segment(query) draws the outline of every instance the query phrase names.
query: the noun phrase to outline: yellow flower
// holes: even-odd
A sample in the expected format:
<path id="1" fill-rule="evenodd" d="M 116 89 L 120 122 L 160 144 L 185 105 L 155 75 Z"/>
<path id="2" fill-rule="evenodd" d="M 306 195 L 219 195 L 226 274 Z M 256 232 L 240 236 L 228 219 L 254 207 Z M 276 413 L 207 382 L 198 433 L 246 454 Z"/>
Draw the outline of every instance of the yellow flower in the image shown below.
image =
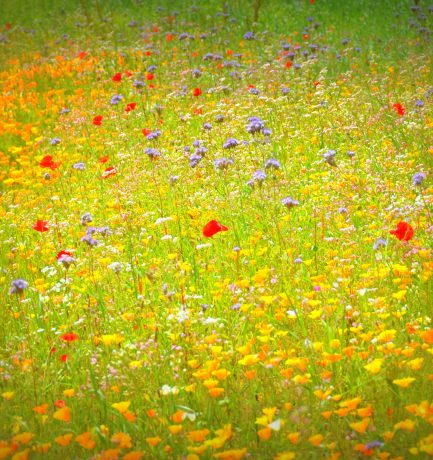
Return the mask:
<path id="1" fill-rule="evenodd" d="M 111 438 L 111 441 L 116 444 L 117 444 L 120 449 L 126 448 L 128 449 L 132 447 L 131 437 L 127 434 L 122 432 L 115 432 Z"/>
<path id="2" fill-rule="evenodd" d="M 370 363 L 364 366 L 365 369 L 372 374 L 376 374 L 380 372 L 383 363 L 383 359 L 376 358 Z"/>
<path id="3" fill-rule="evenodd" d="M 125 401 L 123 402 L 113 403 L 111 406 L 122 414 L 126 413 L 131 403 L 130 401 Z"/>
<path id="4" fill-rule="evenodd" d="M 244 449 L 235 449 L 224 451 L 213 455 L 216 459 L 217 458 L 225 460 L 239 460 L 243 458 L 247 452 L 247 448 L 242 448 Z"/>
<path id="5" fill-rule="evenodd" d="M 66 435 L 59 436 L 54 439 L 55 442 L 61 446 L 65 447 L 69 445 L 72 439 L 73 435 L 71 434 L 64 434 Z"/>
<path id="6" fill-rule="evenodd" d="M 397 379 L 393 380 L 393 383 L 403 388 L 406 388 L 410 386 L 416 379 L 412 377 L 405 377 L 407 378 Z"/>
<path id="7" fill-rule="evenodd" d="M 366 417 L 368 418 L 365 418 L 359 422 L 355 422 L 350 424 L 350 427 L 355 431 L 359 433 L 364 434 L 370 422 L 370 418 Z"/>

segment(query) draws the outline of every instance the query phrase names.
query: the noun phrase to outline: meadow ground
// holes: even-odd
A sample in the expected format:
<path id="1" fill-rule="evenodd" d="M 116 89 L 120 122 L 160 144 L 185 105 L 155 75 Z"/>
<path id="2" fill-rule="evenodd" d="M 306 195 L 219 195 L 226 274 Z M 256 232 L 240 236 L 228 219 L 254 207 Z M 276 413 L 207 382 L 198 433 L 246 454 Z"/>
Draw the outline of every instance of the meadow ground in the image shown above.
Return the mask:
<path id="1" fill-rule="evenodd" d="M 432 47 L 433 7 L 424 1 L 267 0 L 235 1 L 3 0 L 0 4 L 0 459 L 226 459 L 425 459 L 433 456 L 433 181 L 433 108 Z"/>

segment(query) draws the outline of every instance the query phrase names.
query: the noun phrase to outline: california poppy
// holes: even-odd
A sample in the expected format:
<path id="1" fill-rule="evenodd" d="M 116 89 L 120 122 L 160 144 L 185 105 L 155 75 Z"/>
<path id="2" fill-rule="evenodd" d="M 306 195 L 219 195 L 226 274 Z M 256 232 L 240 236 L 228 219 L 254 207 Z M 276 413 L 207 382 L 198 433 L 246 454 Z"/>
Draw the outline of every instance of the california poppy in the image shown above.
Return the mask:
<path id="1" fill-rule="evenodd" d="M 98 126 L 102 124 L 102 122 L 103 116 L 95 116 L 93 119 L 93 124 Z"/>
<path id="2" fill-rule="evenodd" d="M 102 156 L 104 157 L 100 157 L 98 160 L 98 162 L 103 164 L 107 162 L 109 158 L 108 156 Z"/>
<path id="3" fill-rule="evenodd" d="M 206 224 L 203 228 L 203 235 L 206 237 L 211 237 L 217 233 L 223 231 L 228 231 L 228 227 L 225 226 L 221 224 L 215 220 L 212 220 Z"/>
<path id="4" fill-rule="evenodd" d="M 414 230 L 411 225 L 405 222 L 399 222 L 395 230 L 390 230 L 390 234 L 394 235 L 401 241 L 408 241 L 412 239 L 414 235 Z"/>
<path id="5" fill-rule="evenodd" d="M 39 232 L 44 232 L 48 231 L 48 223 L 47 221 L 37 220 L 36 224 L 33 227 L 33 229 Z"/>

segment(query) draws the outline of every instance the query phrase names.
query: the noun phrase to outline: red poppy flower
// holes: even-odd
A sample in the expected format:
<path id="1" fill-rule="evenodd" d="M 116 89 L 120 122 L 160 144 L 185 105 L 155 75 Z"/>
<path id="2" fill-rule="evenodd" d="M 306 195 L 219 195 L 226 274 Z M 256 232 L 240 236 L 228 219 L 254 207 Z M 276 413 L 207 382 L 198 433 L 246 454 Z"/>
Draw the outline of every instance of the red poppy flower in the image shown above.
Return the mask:
<path id="1" fill-rule="evenodd" d="M 193 95 L 196 96 L 196 97 L 201 95 L 202 93 L 201 89 L 199 88 L 195 88 L 193 91 Z"/>
<path id="2" fill-rule="evenodd" d="M 408 241 L 412 239 L 414 235 L 414 230 L 411 225 L 405 222 L 399 222 L 395 230 L 390 230 L 390 234 L 394 235 L 401 241 Z"/>
<path id="3" fill-rule="evenodd" d="M 48 155 L 43 157 L 40 163 L 40 167 L 47 168 L 49 168 L 53 170 L 57 169 L 60 165 L 60 163 L 55 163 L 50 155 Z"/>
<path id="4" fill-rule="evenodd" d="M 87 53 L 85 52 L 80 52 L 77 57 L 80 59 L 84 59 L 87 55 Z"/>
<path id="5" fill-rule="evenodd" d="M 149 80 L 149 81 L 154 79 L 154 75 L 152 73 L 148 73 L 146 76 L 146 79 Z"/>
<path id="6" fill-rule="evenodd" d="M 135 109 L 137 104 L 134 102 L 130 103 L 128 103 L 125 109 L 125 112 L 129 112 Z"/>
<path id="7" fill-rule="evenodd" d="M 98 126 L 102 124 L 103 116 L 95 116 L 93 119 L 93 124 Z"/>
<path id="8" fill-rule="evenodd" d="M 293 64 L 292 61 L 291 62 L 290 60 L 286 62 L 285 67 L 287 68 L 291 68 Z"/>
<path id="9" fill-rule="evenodd" d="M 104 179 L 113 176 L 117 174 L 117 171 L 114 166 L 113 168 L 112 166 L 107 168 L 106 169 L 102 174 L 102 178 Z"/>
<path id="10" fill-rule="evenodd" d="M 128 70 L 126 70 L 125 73 L 126 76 L 128 77 L 132 76 L 132 72 Z"/>
<path id="11" fill-rule="evenodd" d="M 67 332 L 69 333 L 65 333 L 60 336 L 63 341 L 68 342 L 72 342 L 76 340 L 78 340 L 78 336 L 76 333 L 72 332 Z"/>
<path id="12" fill-rule="evenodd" d="M 62 408 L 66 406 L 66 402 L 63 400 L 57 400 L 54 402 L 54 406 L 58 408 Z"/>
<path id="13" fill-rule="evenodd" d="M 60 356 L 60 360 L 63 362 L 67 362 L 67 361 L 69 358 L 70 357 L 66 354 L 64 354 Z"/>
<path id="14" fill-rule="evenodd" d="M 217 233 L 223 231 L 228 231 L 228 228 L 215 220 L 213 220 L 209 222 L 203 227 L 203 235 L 206 237 L 211 237 Z"/>
<path id="15" fill-rule="evenodd" d="M 112 81 L 116 82 L 120 82 L 122 78 L 122 77 L 121 73 L 117 73 L 112 77 Z"/>
<path id="16" fill-rule="evenodd" d="M 166 36 L 166 40 L 168 41 L 172 41 L 173 39 L 173 34 L 169 34 Z"/>
<path id="17" fill-rule="evenodd" d="M 143 131 L 142 132 L 144 136 L 146 136 L 150 134 L 151 132 L 151 130 L 146 128 L 145 128 L 141 130 Z"/>
<path id="18" fill-rule="evenodd" d="M 56 257 L 58 261 L 63 255 L 68 255 L 66 256 L 72 257 L 72 253 L 68 251 L 63 250 L 59 252 L 58 253 Z"/>
<path id="19" fill-rule="evenodd" d="M 6 29 L 9 30 L 13 27 L 12 26 L 10 23 L 6 23 L 5 26 Z"/>
<path id="20" fill-rule="evenodd" d="M 36 224 L 33 227 L 33 229 L 39 232 L 44 232 L 48 231 L 48 223 L 47 221 L 37 220 Z"/>
<path id="21" fill-rule="evenodd" d="M 247 89 L 251 89 L 256 87 L 255 86 L 251 84 L 249 85 L 248 85 Z"/>
<path id="22" fill-rule="evenodd" d="M 152 54 L 152 52 L 150 51 L 146 51 L 145 54 L 147 56 L 151 56 Z"/>
<path id="23" fill-rule="evenodd" d="M 403 116 L 405 112 L 405 110 L 403 106 L 399 103 L 394 103 L 393 106 L 394 110 L 399 114 L 397 115 Z"/>
<path id="24" fill-rule="evenodd" d="M 148 87 L 149 89 L 153 89 L 155 86 L 153 84 L 149 84 Z"/>
<path id="25" fill-rule="evenodd" d="M 102 156 L 104 157 L 100 157 L 98 160 L 98 162 L 103 164 L 107 162 L 109 158 L 108 156 Z"/>

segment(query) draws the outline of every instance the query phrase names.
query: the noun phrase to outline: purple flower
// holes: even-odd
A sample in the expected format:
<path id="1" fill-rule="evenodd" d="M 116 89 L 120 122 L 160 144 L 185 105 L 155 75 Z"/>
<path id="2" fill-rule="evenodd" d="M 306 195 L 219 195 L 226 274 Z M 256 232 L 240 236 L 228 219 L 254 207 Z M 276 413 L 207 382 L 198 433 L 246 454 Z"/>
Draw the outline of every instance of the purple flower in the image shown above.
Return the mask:
<path id="1" fill-rule="evenodd" d="M 376 251 L 381 247 L 386 247 L 387 245 L 387 241 L 384 239 L 380 237 L 378 238 L 377 238 L 373 245 L 373 249 Z"/>
<path id="2" fill-rule="evenodd" d="M 155 65 L 151 65 L 147 68 L 147 72 L 149 73 L 153 73 L 157 68 L 157 66 Z"/>
<path id="3" fill-rule="evenodd" d="M 225 117 L 223 116 L 225 115 L 219 114 L 215 116 L 215 120 L 218 124 L 219 123 L 223 122 Z"/>
<path id="4" fill-rule="evenodd" d="M 262 131 L 265 127 L 265 125 L 263 121 L 258 117 L 255 116 L 248 118 L 249 124 L 247 127 L 247 132 L 248 132 L 252 134 Z"/>
<path id="5" fill-rule="evenodd" d="M 208 150 L 206 147 L 202 146 L 195 148 L 195 154 L 200 155 L 202 157 L 204 157 Z"/>
<path id="6" fill-rule="evenodd" d="M 11 288 L 9 292 L 10 294 L 14 294 L 15 293 L 20 294 L 28 287 L 28 283 L 25 280 L 21 279 L 15 279 L 17 280 L 13 280 L 11 284 Z"/>
<path id="7" fill-rule="evenodd" d="M 224 157 L 217 159 L 214 162 L 215 169 L 220 170 L 224 170 L 228 168 L 228 166 L 234 164 L 234 163 L 233 159 L 228 159 Z"/>
<path id="8" fill-rule="evenodd" d="M 53 146 L 58 145 L 61 141 L 61 139 L 59 138 L 54 138 L 50 140 L 50 144 Z"/>
<path id="9" fill-rule="evenodd" d="M 283 87 L 281 90 L 282 94 L 285 95 L 289 94 L 291 90 L 289 90 L 291 89 L 287 87 Z"/>
<path id="10" fill-rule="evenodd" d="M 92 247 L 95 246 L 97 246 L 99 244 L 98 240 L 94 239 L 91 234 L 87 234 L 81 238 L 81 241 Z"/>
<path id="11" fill-rule="evenodd" d="M 123 98 L 123 96 L 117 94 L 111 97 L 110 103 L 111 105 L 115 105 L 119 104 L 119 103 Z"/>
<path id="12" fill-rule="evenodd" d="M 151 160 L 155 160 L 157 158 L 161 155 L 160 151 L 155 148 L 151 148 L 149 147 L 145 149 L 144 152 Z"/>
<path id="13" fill-rule="evenodd" d="M 67 254 L 63 254 L 57 259 L 59 264 L 62 264 L 65 268 L 69 268 L 71 264 L 75 262 L 75 258 Z"/>
<path id="14" fill-rule="evenodd" d="M 350 150 L 346 152 L 346 155 L 349 157 L 353 157 L 355 156 L 355 152 Z"/>
<path id="15" fill-rule="evenodd" d="M 200 147 L 202 145 L 204 141 L 202 140 L 194 140 L 192 144 L 194 148 L 195 147 Z"/>
<path id="16" fill-rule="evenodd" d="M 232 138 L 228 138 L 223 145 L 224 150 L 225 149 L 228 149 L 233 148 L 239 145 L 239 143 L 236 139 Z"/>
<path id="17" fill-rule="evenodd" d="M 303 262 L 302 258 L 299 257 L 295 259 L 294 262 L 296 264 L 302 264 Z"/>
<path id="18" fill-rule="evenodd" d="M 267 176 L 265 172 L 261 170 L 257 170 L 253 175 L 253 180 L 258 183 L 261 184 L 263 183 Z"/>
<path id="19" fill-rule="evenodd" d="M 192 167 L 194 167 L 198 165 L 202 159 L 203 158 L 202 156 L 195 153 L 189 157 L 190 165 Z"/>
<path id="20" fill-rule="evenodd" d="M 184 40 L 189 37 L 188 33 L 181 33 L 178 38 L 180 39 L 178 40 Z"/>
<path id="21" fill-rule="evenodd" d="M 260 91 L 256 88 L 251 88 L 247 91 L 251 94 L 255 95 L 259 95 L 260 93 Z"/>
<path id="22" fill-rule="evenodd" d="M 89 212 L 87 212 L 81 216 L 81 223 L 82 225 L 86 225 L 94 220 Z"/>
<path id="23" fill-rule="evenodd" d="M 179 180 L 179 176 L 173 175 L 171 175 L 170 178 L 170 184 L 173 185 Z"/>
<path id="24" fill-rule="evenodd" d="M 347 214 L 348 212 L 347 208 L 346 207 L 343 207 L 339 208 L 338 212 L 341 214 Z"/>
<path id="25" fill-rule="evenodd" d="M 384 446 L 384 443 L 378 440 L 375 440 L 370 442 L 366 444 L 365 443 L 365 448 L 369 450 L 372 449 L 377 448 L 375 447 L 380 447 Z"/>
<path id="26" fill-rule="evenodd" d="M 265 162 L 265 169 L 273 168 L 276 169 L 280 169 L 281 167 L 281 165 L 279 161 L 273 158 L 271 158 Z"/>
<path id="27" fill-rule="evenodd" d="M 412 181 L 413 185 L 417 186 L 421 185 L 424 180 L 426 177 L 425 173 L 420 172 L 413 174 Z"/>
<path id="28" fill-rule="evenodd" d="M 60 112 L 61 115 L 66 114 L 70 112 L 70 109 L 68 108 L 62 108 Z"/>
<path id="29" fill-rule="evenodd" d="M 193 69 L 192 72 L 191 71 L 193 77 L 196 78 L 200 77 L 202 74 L 202 72 L 198 69 Z"/>
<path id="30" fill-rule="evenodd" d="M 416 106 L 419 107 L 424 107 L 424 102 L 421 100 L 416 100 L 415 103 Z"/>
<path id="31" fill-rule="evenodd" d="M 159 129 L 148 134 L 146 137 L 148 140 L 152 140 L 156 139 L 161 136 L 162 133 Z"/>
<path id="32" fill-rule="evenodd" d="M 289 209 L 298 205 L 299 205 L 299 201 L 294 199 L 291 197 L 285 197 L 287 198 L 283 198 L 281 201 L 282 204 Z"/>
<path id="33" fill-rule="evenodd" d="M 263 128 L 265 129 L 262 129 L 262 134 L 265 136 L 270 136 L 272 134 L 272 130 L 267 128 Z"/>
<path id="34" fill-rule="evenodd" d="M 253 33 L 254 32 L 249 31 L 245 33 L 243 37 L 245 41 L 246 40 L 251 40 L 255 39 L 255 37 Z"/>
<path id="35" fill-rule="evenodd" d="M 324 160 L 330 165 L 332 166 L 336 166 L 335 157 L 336 153 L 335 150 L 328 150 L 323 156 Z"/>
<path id="36" fill-rule="evenodd" d="M 84 162 L 78 162 L 73 165 L 73 168 L 77 170 L 83 171 L 85 170 L 85 166 Z"/>
<path id="37" fill-rule="evenodd" d="M 136 80 L 133 82 L 133 86 L 137 88 L 141 88 L 145 86 L 145 83 L 141 80 Z"/>
<path id="38" fill-rule="evenodd" d="M 207 130 L 211 130 L 212 128 L 212 124 L 208 122 L 205 122 L 203 125 L 203 129 Z"/>

